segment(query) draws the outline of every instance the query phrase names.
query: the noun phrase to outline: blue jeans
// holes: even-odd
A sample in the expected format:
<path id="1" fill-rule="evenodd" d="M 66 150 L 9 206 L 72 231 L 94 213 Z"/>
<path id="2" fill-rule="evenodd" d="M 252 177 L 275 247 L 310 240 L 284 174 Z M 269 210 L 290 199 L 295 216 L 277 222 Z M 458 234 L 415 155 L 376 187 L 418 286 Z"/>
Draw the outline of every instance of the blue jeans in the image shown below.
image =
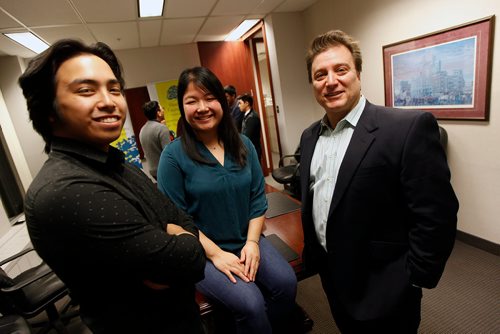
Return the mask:
<path id="1" fill-rule="evenodd" d="M 272 333 L 272 327 L 289 322 L 294 310 L 297 285 L 296 277 L 292 268 L 283 257 L 271 244 L 268 240 L 261 236 L 259 241 L 260 261 L 255 281 L 246 283 L 234 274 L 237 284 L 233 283 L 208 260 L 205 269 L 205 278 L 196 284 L 196 288 L 207 297 L 218 301 L 231 311 L 235 318 L 237 334 L 248 333 Z"/>

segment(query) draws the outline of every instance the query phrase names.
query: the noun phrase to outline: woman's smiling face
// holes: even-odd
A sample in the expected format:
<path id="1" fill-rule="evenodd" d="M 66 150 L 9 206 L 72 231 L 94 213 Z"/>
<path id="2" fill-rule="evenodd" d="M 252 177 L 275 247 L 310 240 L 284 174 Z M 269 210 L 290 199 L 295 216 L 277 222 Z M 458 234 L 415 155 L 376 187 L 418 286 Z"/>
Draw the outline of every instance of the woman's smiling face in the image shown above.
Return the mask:
<path id="1" fill-rule="evenodd" d="M 186 120 L 191 126 L 195 132 L 206 132 L 217 131 L 218 126 L 221 121 L 223 114 L 222 106 L 213 94 L 203 89 L 191 82 L 190 81 L 183 97 L 183 104 Z"/>

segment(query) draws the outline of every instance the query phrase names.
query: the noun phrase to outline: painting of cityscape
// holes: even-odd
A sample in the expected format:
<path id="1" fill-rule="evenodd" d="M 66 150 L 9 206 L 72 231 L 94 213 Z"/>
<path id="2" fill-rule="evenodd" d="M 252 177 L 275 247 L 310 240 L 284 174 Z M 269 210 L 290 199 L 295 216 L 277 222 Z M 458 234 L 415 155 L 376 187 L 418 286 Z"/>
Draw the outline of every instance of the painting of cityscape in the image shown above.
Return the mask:
<path id="1" fill-rule="evenodd" d="M 438 108 L 469 108 L 473 106 L 474 91 L 476 43 L 476 36 L 461 40 L 424 48 L 399 54 L 392 55 L 393 101 L 394 107 L 409 108 L 431 107 Z"/>
<path id="2" fill-rule="evenodd" d="M 491 61 L 491 31 L 493 16 L 456 27 L 385 46 L 383 48 L 385 89 L 386 105 L 404 109 L 419 109 L 431 111 L 439 119 L 459 119 L 486 120 L 488 116 L 490 85 Z"/>

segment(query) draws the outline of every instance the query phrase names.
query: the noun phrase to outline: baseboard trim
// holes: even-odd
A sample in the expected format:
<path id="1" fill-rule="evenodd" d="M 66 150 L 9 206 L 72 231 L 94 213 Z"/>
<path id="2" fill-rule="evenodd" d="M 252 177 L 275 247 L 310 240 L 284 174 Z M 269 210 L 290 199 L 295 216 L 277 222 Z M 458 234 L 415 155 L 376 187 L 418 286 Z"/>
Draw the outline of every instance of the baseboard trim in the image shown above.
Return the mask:
<path id="1" fill-rule="evenodd" d="M 462 231 L 457 231 L 456 239 L 475 247 L 495 255 L 500 256 L 500 245 L 495 243 L 478 237 L 467 233 Z"/>

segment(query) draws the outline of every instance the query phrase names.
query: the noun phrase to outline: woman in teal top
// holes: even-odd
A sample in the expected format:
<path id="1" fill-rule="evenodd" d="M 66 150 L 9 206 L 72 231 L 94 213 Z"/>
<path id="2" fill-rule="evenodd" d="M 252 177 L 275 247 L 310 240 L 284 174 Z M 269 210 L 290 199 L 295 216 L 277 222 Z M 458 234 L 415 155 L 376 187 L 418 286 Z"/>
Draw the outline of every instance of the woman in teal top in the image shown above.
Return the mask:
<path id="1" fill-rule="evenodd" d="M 246 244 L 249 220 L 263 216 L 267 209 L 267 203 L 264 191 L 264 178 L 251 176 L 262 174 L 261 169 L 251 143 L 247 137 L 242 136 L 241 138 L 250 155 L 246 168 L 242 168 L 225 153 L 223 167 L 202 143 L 196 143 L 196 147 L 205 158 L 213 161 L 214 165 L 201 164 L 193 161 L 184 151 L 180 137 L 171 143 L 162 155 L 163 171 L 166 177 L 164 182 L 159 182 L 159 188 L 171 198 L 178 206 L 183 208 L 191 215 L 197 217 L 196 221 L 198 228 L 202 230 L 206 236 L 222 248 L 233 252 L 241 249 Z"/>
<path id="2" fill-rule="evenodd" d="M 166 147 L 161 156 L 158 171 L 158 188 L 171 198 L 173 202 L 193 216 L 195 223 L 200 231 L 200 239 L 208 259 L 205 269 L 205 278 L 197 284 L 197 288 L 205 295 L 222 303 L 233 313 L 237 333 L 260 333 L 285 332 L 294 311 L 296 290 L 296 277 L 291 267 L 261 234 L 267 208 L 267 202 L 264 190 L 264 180 L 255 149 L 247 137 L 239 135 L 231 117 L 222 84 L 212 72 L 202 66 L 182 71 L 178 84 L 178 102 L 184 131 L 182 136 Z"/>

